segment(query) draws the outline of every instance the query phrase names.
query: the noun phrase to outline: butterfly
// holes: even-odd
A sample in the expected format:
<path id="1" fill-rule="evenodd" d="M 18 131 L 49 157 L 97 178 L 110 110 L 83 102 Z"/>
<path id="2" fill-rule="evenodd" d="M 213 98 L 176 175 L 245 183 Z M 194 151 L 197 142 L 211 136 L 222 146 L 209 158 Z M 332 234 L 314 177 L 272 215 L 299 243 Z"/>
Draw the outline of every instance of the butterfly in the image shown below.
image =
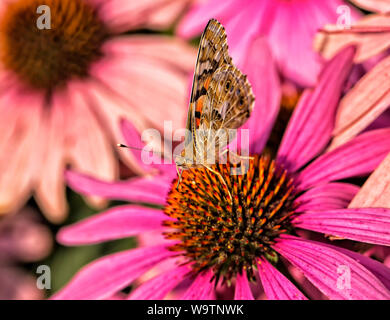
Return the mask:
<path id="1" fill-rule="evenodd" d="M 195 69 L 186 125 L 186 133 L 184 139 L 184 148 L 179 155 L 174 158 L 179 178 L 177 188 L 180 182 L 183 170 L 200 167 L 204 167 L 216 174 L 225 183 L 221 175 L 210 167 L 209 158 L 218 159 L 221 152 L 233 138 L 234 130 L 230 130 L 229 134 L 219 134 L 225 132 L 229 129 L 236 129 L 243 125 L 248 119 L 253 109 L 255 99 L 251 86 L 246 77 L 233 63 L 228 51 L 227 37 L 224 27 L 216 19 L 210 19 L 201 37 Z"/>

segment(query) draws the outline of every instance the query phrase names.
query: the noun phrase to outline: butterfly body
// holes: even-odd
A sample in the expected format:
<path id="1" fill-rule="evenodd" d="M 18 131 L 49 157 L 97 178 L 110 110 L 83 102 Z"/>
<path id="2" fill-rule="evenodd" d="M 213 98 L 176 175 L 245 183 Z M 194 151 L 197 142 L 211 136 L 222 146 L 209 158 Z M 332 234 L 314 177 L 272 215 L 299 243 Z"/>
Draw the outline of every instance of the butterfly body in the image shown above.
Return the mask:
<path id="1" fill-rule="evenodd" d="M 223 26 L 216 19 L 211 19 L 207 25 L 201 37 L 197 60 L 194 74 L 192 90 L 187 118 L 186 131 L 183 150 L 175 159 L 180 179 L 179 169 L 185 170 L 202 166 L 208 168 L 217 161 L 222 151 L 235 135 L 235 131 L 229 129 L 236 129 L 243 125 L 249 117 L 254 105 L 254 96 L 250 85 L 246 77 L 233 63 L 228 51 L 227 37 Z"/>

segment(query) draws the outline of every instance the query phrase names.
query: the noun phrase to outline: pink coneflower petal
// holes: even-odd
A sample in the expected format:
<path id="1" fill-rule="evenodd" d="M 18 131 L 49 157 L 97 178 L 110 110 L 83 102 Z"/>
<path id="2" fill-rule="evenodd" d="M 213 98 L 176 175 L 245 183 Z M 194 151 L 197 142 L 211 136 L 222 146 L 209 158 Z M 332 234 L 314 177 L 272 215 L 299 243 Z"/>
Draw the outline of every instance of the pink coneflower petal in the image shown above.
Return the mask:
<path id="1" fill-rule="evenodd" d="M 52 221 L 62 221 L 67 210 L 66 198 L 65 197 L 64 178 L 63 174 L 58 173 L 63 172 L 65 164 L 64 155 L 64 150 L 58 147 L 59 141 L 64 141 L 65 137 L 66 125 L 64 120 L 66 117 L 64 106 L 65 95 L 61 94 L 57 94 L 54 98 L 52 108 L 52 112 L 44 117 L 41 132 L 41 136 L 40 140 L 45 142 L 46 146 L 42 146 L 41 152 L 48 154 L 42 160 L 42 164 L 45 169 L 41 171 L 38 185 L 35 192 L 35 196 L 36 200 L 40 206 L 45 211 L 48 218 Z"/>
<path id="2" fill-rule="evenodd" d="M 349 209 L 341 209 L 322 211 L 309 211 L 301 214 L 293 220 L 294 225 L 297 227 L 340 237 L 363 242 L 381 245 L 390 245 L 390 209 L 378 208 L 353 208 Z"/>
<path id="3" fill-rule="evenodd" d="M 176 267 L 167 271 L 163 272 L 151 279 L 145 282 L 138 287 L 133 291 L 131 293 L 128 298 L 130 300 L 161 300 L 181 282 L 190 273 L 191 269 L 186 265 L 182 266 Z"/>
<path id="4" fill-rule="evenodd" d="M 176 18 L 189 2 L 188 0 L 146 0 L 138 1 L 120 0 L 100 1 L 100 15 L 110 29 L 118 33 L 141 27 L 148 27 L 160 29 L 168 27 Z"/>
<path id="5" fill-rule="evenodd" d="M 293 114 L 285 133 L 280 147 L 278 153 L 278 158 L 289 170 L 294 171 L 298 169 L 319 153 L 326 145 L 329 141 L 333 129 L 334 119 L 339 97 L 344 83 L 352 65 L 352 59 L 355 52 L 355 47 L 348 47 L 341 52 L 326 65 L 320 77 L 319 83 L 313 91 L 308 89 L 301 98 Z"/>
<path id="6" fill-rule="evenodd" d="M 140 169 L 146 173 L 151 170 L 151 165 L 146 165 L 142 160 L 142 151 L 145 146 L 145 142 L 142 141 L 140 135 L 134 125 L 128 121 L 122 120 L 120 124 L 122 133 L 126 143 L 131 148 L 131 153 L 136 161 Z M 154 153 L 152 157 L 157 160 L 162 157 L 157 157 Z M 124 152 L 129 152 L 128 150 L 124 150 Z"/>
<path id="7" fill-rule="evenodd" d="M 150 203 L 163 205 L 168 191 L 169 192 L 171 179 L 165 179 L 162 177 L 155 179 L 151 177 L 140 178 L 138 177 L 130 179 L 126 181 L 121 181 L 113 183 L 101 181 L 88 176 L 71 171 L 67 171 L 65 175 L 70 187 L 81 194 L 89 196 L 98 196 L 110 199 L 123 200 L 127 200 L 132 202 L 145 203 Z"/>
<path id="8" fill-rule="evenodd" d="M 385 13 L 390 12 L 390 1 L 388 0 L 351 0 L 351 2 L 362 8 L 363 8 L 369 11 L 376 12 L 380 12 Z"/>
<path id="9" fill-rule="evenodd" d="M 180 299 L 181 300 L 212 300 L 213 296 L 214 286 L 215 286 L 214 281 L 211 280 L 214 274 L 211 270 L 207 270 L 202 273 L 198 274 L 190 286 Z"/>
<path id="10" fill-rule="evenodd" d="M 390 208 L 390 153 L 382 162 L 376 170 L 372 173 L 368 179 L 364 184 L 357 195 L 351 202 L 349 206 L 350 208 L 363 207 L 379 207 Z"/>
<path id="11" fill-rule="evenodd" d="M 149 150 L 153 149 L 157 152 L 149 152 L 147 160 L 149 164 L 145 164 L 142 158 L 142 153 L 145 146 L 145 142 L 141 140 L 141 136 L 136 129 L 130 122 L 126 120 L 122 120 L 120 124 L 123 136 L 127 144 L 131 149 L 130 150 L 140 168 L 145 172 L 150 172 L 154 168 L 163 173 L 170 175 L 172 175 L 172 180 L 176 175 L 177 173 L 175 165 L 171 155 L 171 150 L 165 150 L 166 159 L 162 153 L 162 151 L 159 145 L 154 146 L 154 144 L 149 145 Z M 163 144 L 160 140 L 156 142 Z M 146 140 L 149 137 L 145 137 Z"/>
<path id="12" fill-rule="evenodd" d="M 237 274 L 236 281 L 235 289 L 234 300 L 254 300 L 254 298 L 251 290 L 250 287 L 247 276 L 245 271 L 244 270 L 242 274 Z"/>
<path id="13" fill-rule="evenodd" d="M 134 36 L 129 39 L 124 38 L 108 41 L 104 44 L 103 50 L 107 58 L 94 65 L 90 71 L 91 75 L 97 78 L 120 97 L 126 101 L 133 111 L 139 113 L 156 128 L 163 130 L 164 119 L 171 119 L 176 130 L 185 119 L 187 96 L 187 81 L 190 56 L 192 60 L 191 67 L 195 58 L 194 51 L 185 49 L 185 44 L 182 40 L 166 37 L 148 36 Z M 179 51 L 184 57 L 179 56 L 177 64 L 173 60 L 172 54 Z M 160 60 L 156 56 L 156 49 L 160 55 Z M 133 59 L 138 63 L 128 63 Z M 170 106 L 164 109 L 160 106 Z M 133 93 L 128 96 L 128 92 Z M 127 76 L 123 77 L 124 72 Z"/>
<path id="14" fill-rule="evenodd" d="M 125 205 L 123 206 L 118 206 L 107 211 L 93 216 L 71 226 L 62 228 L 57 235 L 58 241 L 66 245 L 74 245 L 91 244 L 138 235 L 138 234 L 149 231 L 163 229 L 162 222 L 170 219 L 162 211 L 144 207 Z"/>
<path id="15" fill-rule="evenodd" d="M 295 266 L 319 289 L 327 296 L 332 299 L 379 300 L 390 299 L 390 293 L 374 275 L 362 265 L 348 256 L 329 246 L 315 242 L 291 236 L 282 236 L 280 240 L 272 247 L 281 254 Z M 338 280 L 340 276 L 340 266 L 350 271 L 350 288 L 338 285 Z"/>
<path id="16" fill-rule="evenodd" d="M 354 44 L 358 47 L 357 52 L 354 58 L 355 63 L 360 63 L 365 61 L 370 58 L 375 56 L 389 48 L 390 44 L 389 36 L 390 34 L 390 30 L 388 27 L 390 23 L 390 17 L 385 15 L 368 15 L 352 25 L 349 29 L 341 29 L 340 26 L 331 25 L 327 26 L 316 35 L 314 43 L 315 49 L 320 52 L 323 57 L 327 59 L 332 57 L 341 49 L 348 45 Z"/>
<path id="17" fill-rule="evenodd" d="M 7 213 L 19 209 L 30 194 L 32 185 L 32 179 L 36 178 L 36 174 L 41 164 L 42 156 L 37 150 L 43 149 L 44 143 L 35 144 L 41 136 L 40 128 L 43 124 L 42 121 L 43 107 L 42 109 L 43 99 L 41 95 L 28 92 L 21 96 L 17 90 L 8 89 L 0 96 L 0 103 L 2 107 L 0 111 L 0 132 L 1 140 L 0 145 L 2 156 L 0 159 L 0 168 L 1 172 L 0 179 L 0 213 Z M 15 179 L 16 175 L 21 178 Z"/>
<path id="18" fill-rule="evenodd" d="M 359 191 L 359 187 L 351 184 L 345 183 L 329 183 L 324 185 L 318 186 L 308 190 L 302 195 L 298 197 L 295 201 L 297 207 L 296 211 L 303 212 L 307 210 L 323 210 L 343 208 L 347 207 L 350 202 Z"/>
<path id="19" fill-rule="evenodd" d="M 387 109 L 390 104 L 390 78 L 389 74 L 390 66 L 390 56 L 381 61 L 354 86 L 341 101 L 336 120 L 335 129 L 333 133 L 335 136 L 330 147 L 332 149 L 345 143 L 355 136 L 377 118 L 381 113 Z"/>
<path id="20" fill-rule="evenodd" d="M 155 247 L 133 249 L 106 256 L 95 261 L 82 268 L 69 283 L 56 294 L 52 298 L 56 300 L 65 300 L 70 299 L 74 300 L 97 299 L 103 299 L 108 297 L 129 285 L 136 279 L 142 275 L 152 267 L 161 261 L 175 254 L 174 252 L 167 250 L 165 245 L 153 246 Z"/>
<path id="21" fill-rule="evenodd" d="M 259 275 L 266 295 L 269 300 L 308 300 L 293 284 L 264 258 L 260 258 L 258 262 Z"/>
<path id="22" fill-rule="evenodd" d="M 226 22 L 226 18 L 230 17 L 232 11 L 234 12 L 238 12 L 240 11 L 235 9 L 241 8 L 243 4 L 234 0 L 213 0 L 215 1 L 210 1 L 204 4 L 195 4 L 182 20 L 180 22 L 177 29 L 177 33 L 182 37 L 188 39 L 193 37 L 199 34 L 207 23 L 210 17 L 218 17 L 219 21 L 222 23 Z M 204 12 L 209 13 L 205 16 Z"/>
<path id="23" fill-rule="evenodd" d="M 196 52 L 194 48 L 190 46 L 184 41 L 179 39 L 166 36 L 161 36 L 151 35 L 147 37 L 139 35 L 135 35 L 131 37 L 120 37 L 112 39 L 106 43 L 104 49 L 106 54 L 125 58 L 129 55 L 133 58 L 146 58 L 153 62 L 161 61 L 187 76 L 189 66 L 194 67 L 194 61 L 196 57 Z"/>
<path id="24" fill-rule="evenodd" d="M 386 156 L 390 150 L 390 129 L 379 129 L 366 132 L 358 136 L 352 140 L 334 150 L 324 154 L 318 158 L 301 172 L 297 177 L 297 181 L 299 188 L 304 189 L 308 188 L 312 186 L 332 181 L 371 173 L 380 163 Z"/>
<path id="25" fill-rule="evenodd" d="M 271 130 L 278 114 L 281 96 L 280 82 L 269 47 L 265 38 L 257 38 L 252 44 L 247 59 L 244 64 L 243 69 L 247 72 L 248 78 L 251 83 L 256 98 L 255 107 L 247 125 L 250 131 L 251 142 L 251 153 L 261 153 L 268 139 Z"/>
<path id="26" fill-rule="evenodd" d="M 356 252 L 351 251 L 341 247 L 331 246 L 333 245 L 327 245 L 330 247 L 340 252 L 349 256 L 358 262 L 366 268 L 376 276 L 384 285 L 390 291 L 390 268 L 386 267 L 384 264 Z"/>

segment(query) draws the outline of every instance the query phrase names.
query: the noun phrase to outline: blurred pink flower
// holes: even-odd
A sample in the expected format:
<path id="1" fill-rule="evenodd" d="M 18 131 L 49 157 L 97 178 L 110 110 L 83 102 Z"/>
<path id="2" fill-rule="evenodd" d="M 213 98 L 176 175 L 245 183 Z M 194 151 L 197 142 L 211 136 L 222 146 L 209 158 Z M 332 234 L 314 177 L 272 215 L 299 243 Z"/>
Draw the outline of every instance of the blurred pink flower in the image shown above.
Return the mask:
<path id="1" fill-rule="evenodd" d="M 365 9 L 379 13 L 365 16 L 360 20 L 353 24 L 348 28 L 341 28 L 335 25 L 326 25 L 317 35 L 315 39 L 315 48 L 326 58 L 331 57 L 342 48 L 352 44 L 357 45 L 357 53 L 355 57 L 355 63 L 360 63 L 372 60 L 375 62 L 369 72 L 359 81 L 355 85 L 342 100 L 337 116 L 336 124 L 334 132 L 334 139 L 332 144 L 330 150 L 350 140 L 377 118 L 383 115 L 383 112 L 390 106 L 390 78 L 389 74 L 390 66 L 390 56 L 388 56 L 388 50 L 390 47 L 390 1 L 386 0 L 357 0 L 351 1 Z M 381 121 L 388 121 L 386 114 Z"/>
<path id="2" fill-rule="evenodd" d="M 57 237 L 59 242 L 68 245 L 92 244 L 120 238 L 141 235 L 147 232 L 158 231 L 162 234 L 154 243 L 101 258 L 84 267 L 64 288 L 55 294 L 54 299 L 95 299 L 111 297 L 136 280 L 152 268 L 168 261 L 170 265 L 152 278 L 144 282 L 129 294 L 129 299 L 162 299 L 185 280 L 190 281 L 180 299 L 211 299 L 215 297 L 215 285 L 218 277 L 232 280 L 235 287 L 234 299 L 256 299 L 249 280 L 259 279 L 268 299 L 306 299 L 305 295 L 294 286 L 271 262 L 282 257 L 294 266 L 317 288 L 330 299 L 390 299 L 390 270 L 381 263 L 327 242 L 323 236 L 321 242 L 298 237 L 296 231 L 304 229 L 363 242 L 390 245 L 390 209 L 374 208 L 345 208 L 360 188 L 354 185 L 335 181 L 371 173 L 390 150 L 390 129 L 381 129 L 362 134 L 331 152 L 323 152 L 331 137 L 339 97 L 352 64 L 354 48 L 348 47 L 326 65 L 315 88 L 304 92 L 290 120 L 276 158 L 276 162 L 271 162 L 264 157 L 258 156 L 250 163 L 248 174 L 240 176 L 229 175 L 230 165 L 215 166 L 228 182 L 233 198 L 233 205 L 224 186 L 215 175 L 204 169 L 185 170 L 179 191 L 176 187 L 175 165 L 153 165 L 160 173 L 153 176 L 136 178 L 115 183 L 108 183 L 71 171 L 67 172 L 67 180 L 72 188 L 86 195 L 94 195 L 140 203 L 160 204 L 161 210 L 135 205 L 119 206 L 75 224 L 61 229 Z M 251 136 L 251 154 L 261 153 L 264 137 L 259 135 L 258 124 L 249 127 Z M 337 288 L 339 266 L 347 266 L 352 275 L 350 288 Z M 122 127 L 127 141 L 141 141 L 134 127 L 125 122 Z M 267 127 L 274 123 L 263 123 Z"/>
<path id="3" fill-rule="evenodd" d="M 199 35 L 209 18 L 216 18 L 225 26 L 228 34 L 231 53 L 239 67 L 249 52 L 253 42 L 257 37 L 265 38 L 270 46 L 272 55 L 276 61 L 279 72 L 286 78 L 294 81 L 302 86 L 312 86 L 316 83 L 317 77 L 323 62 L 321 58 L 313 49 L 312 41 L 317 30 L 328 23 L 336 23 L 339 16 L 338 6 L 349 6 L 352 20 L 359 16 L 358 12 L 344 1 L 340 0 L 293 0 L 289 1 L 281 0 L 207 0 L 203 1 L 195 1 L 191 8 L 178 25 L 177 34 L 185 38 L 189 38 Z M 250 73 L 251 68 L 243 69 L 244 73 Z"/>
<path id="4" fill-rule="evenodd" d="M 52 246 L 52 237 L 49 229 L 44 225 L 40 223 L 38 215 L 32 209 L 24 209 L 17 213 L 1 218 L 0 223 L 0 300 L 13 299 L 17 300 L 24 299 L 42 299 L 44 296 L 44 292 L 36 287 L 36 281 L 32 275 L 27 274 L 18 264 L 38 261 L 44 258 L 50 253 Z"/>
<path id="5" fill-rule="evenodd" d="M 130 119 L 139 130 L 149 127 L 162 128 L 164 119 L 171 119 L 176 127 L 184 121 L 187 97 L 187 75 L 192 71 L 195 54 L 192 48 L 180 40 L 164 36 L 120 35 L 124 31 L 138 27 L 162 27 L 173 22 L 174 16 L 187 1 L 157 0 L 138 1 L 120 0 L 49 0 L 44 2 L 51 7 L 51 29 L 41 31 L 36 24 L 39 16 L 36 12 L 41 0 L 16 0 L 0 2 L 0 87 L 2 91 L 0 98 L 0 171 L 0 213 L 6 213 L 20 208 L 32 193 L 49 220 L 59 222 L 65 218 L 67 209 L 64 193 L 63 171 L 67 165 L 102 179 L 113 181 L 117 176 L 117 162 L 114 156 L 114 144 L 121 140 L 119 125 L 120 119 Z M 121 160 L 138 173 L 142 172 L 128 153 L 120 152 Z"/>

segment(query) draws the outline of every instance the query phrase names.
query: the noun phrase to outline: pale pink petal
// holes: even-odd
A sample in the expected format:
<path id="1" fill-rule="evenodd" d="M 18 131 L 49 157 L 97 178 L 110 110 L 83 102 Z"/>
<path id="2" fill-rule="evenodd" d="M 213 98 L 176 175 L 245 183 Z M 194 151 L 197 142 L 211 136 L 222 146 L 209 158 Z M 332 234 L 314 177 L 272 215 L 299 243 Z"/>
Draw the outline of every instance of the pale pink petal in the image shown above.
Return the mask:
<path id="1" fill-rule="evenodd" d="M 266 295 L 269 300 L 308 300 L 289 280 L 274 267 L 266 260 L 266 259 L 262 258 L 258 260 L 258 269 L 260 278 Z"/>
<path id="2" fill-rule="evenodd" d="M 72 83 L 68 90 L 69 98 L 67 109 L 65 122 L 66 126 L 65 140 L 63 142 L 67 151 L 67 157 L 73 168 L 82 173 L 92 175 L 99 179 L 110 181 L 114 180 L 117 175 L 117 168 L 111 144 L 104 132 L 103 128 L 100 123 L 105 119 L 98 119 L 91 104 L 84 93 L 84 86 L 89 84 L 80 83 Z"/>
<path id="3" fill-rule="evenodd" d="M 298 238 L 291 236 L 283 236 L 273 247 L 277 251 L 295 266 L 319 289 L 327 296 L 331 299 L 345 299 L 366 300 L 364 299 L 385 300 L 390 299 L 390 293 L 378 279 L 368 270 L 362 265 L 350 257 L 329 246 L 316 242 Z M 350 274 L 350 279 L 345 273 Z"/>
<path id="4" fill-rule="evenodd" d="M 86 89 L 88 96 L 89 94 L 90 103 L 93 104 L 95 111 L 104 120 L 108 132 L 110 132 L 112 136 L 112 140 L 116 145 L 124 140 L 120 124 L 122 119 L 131 119 L 131 123 L 140 131 L 150 127 L 150 124 L 140 117 L 134 117 L 135 110 L 133 109 L 125 99 L 112 92 L 109 88 L 100 83 L 96 83 L 96 85 L 90 86 Z M 131 153 L 116 147 L 116 149 L 123 163 L 129 167 L 137 174 L 142 175 L 146 173 L 139 167 L 137 162 Z"/>
<path id="5" fill-rule="evenodd" d="M 254 299 L 248 280 L 247 275 L 245 271 L 242 272 L 244 273 L 238 273 L 236 277 L 236 281 L 235 290 L 234 300 L 254 300 Z"/>
<path id="6" fill-rule="evenodd" d="M 161 300 L 182 281 L 190 273 L 191 269 L 186 265 L 184 266 L 178 266 L 174 268 L 164 272 L 145 282 L 138 287 L 133 291 L 131 293 L 128 298 L 130 300 Z"/>
<path id="7" fill-rule="evenodd" d="M 390 209 L 378 208 L 354 208 L 350 209 L 340 209 L 321 211 L 310 211 L 299 215 L 293 220 L 294 226 L 335 236 L 363 242 L 381 245 L 390 245 Z"/>
<path id="8" fill-rule="evenodd" d="M 294 112 L 284 135 L 278 154 L 278 160 L 282 162 L 290 171 L 295 171 L 309 161 L 315 156 L 326 146 L 330 139 L 334 124 L 334 119 L 339 97 L 344 83 L 352 66 L 352 59 L 355 51 L 354 47 L 348 47 L 341 52 L 326 65 L 323 70 L 318 84 L 313 91 L 308 89 L 302 96 Z"/>
<path id="9" fill-rule="evenodd" d="M 184 49 L 184 43 L 177 39 L 173 40 L 166 37 L 151 36 L 147 37 L 135 36 L 126 40 L 105 42 L 104 51 L 108 57 L 95 65 L 90 72 L 103 83 L 116 95 L 127 102 L 129 110 L 132 110 L 132 116 L 136 115 L 162 132 L 164 128 L 164 120 L 172 121 L 173 130 L 182 127 L 185 121 L 188 102 L 188 88 L 187 84 L 188 74 L 193 70 L 195 58 L 194 50 Z M 178 63 L 166 57 L 174 53 L 178 56 L 182 55 L 193 58 L 191 63 L 187 57 L 184 69 L 182 59 L 178 58 Z M 156 44 L 163 42 L 167 43 L 158 48 Z M 161 57 L 156 56 L 156 49 Z M 134 43 L 133 51 L 130 47 Z M 130 65 L 127 61 L 134 61 Z"/>
<path id="10" fill-rule="evenodd" d="M 31 193 L 34 181 L 37 177 L 37 172 L 41 172 L 41 160 L 42 154 L 39 152 L 44 142 L 39 140 L 42 123 L 42 117 L 44 113 L 44 97 L 40 94 L 18 90 L 14 89 L 9 89 L 0 95 L 0 148 L 1 152 L 0 157 L 0 213 L 7 213 L 19 209 L 25 202 Z"/>
<path id="11" fill-rule="evenodd" d="M 212 300 L 215 283 L 211 280 L 214 274 L 211 270 L 207 270 L 202 273 L 198 274 L 190 286 L 180 299 L 181 300 Z"/>
<path id="12" fill-rule="evenodd" d="M 62 92 L 54 95 L 50 109 L 50 113 L 46 113 L 42 118 L 42 123 L 39 141 L 43 142 L 40 151 L 43 155 L 41 167 L 45 169 L 37 171 L 38 177 L 34 197 L 47 218 L 52 222 L 57 223 L 61 222 L 65 219 L 68 208 L 65 196 L 65 183 L 63 174 L 66 166 L 64 142 L 65 141 L 66 123 L 65 124 L 67 106 L 69 102 L 66 94 Z"/>
<path id="13" fill-rule="evenodd" d="M 118 206 L 83 220 L 82 221 L 63 228 L 57 233 L 57 241 L 65 245 L 72 245 L 92 244 L 117 239 L 134 236 L 147 231 L 163 229 L 163 221 L 170 219 L 162 211 L 144 207 L 126 205 L 122 206 Z"/>
<path id="14" fill-rule="evenodd" d="M 131 202 L 146 203 L 151 203 L 163 205 L 167 194 L 170 188 L 170 182 L 162 177 L 155 178 L 151 177 L 139 178 L 132 178 L 127 181 L 120 181 L 112 183 L 98 180 L 88 176 L 71 171 L 66 171 L 66 179 L 70 187 L 81 194 L 89 196 L 98 196 L 110 199 L 127 200 Z"/>
<path id="15" fill-rule="evenodd" d="M 339 247 L 328 245 L 332 248 L 342 253 L 347 255 L 355 260 L 366 268 L 374 274 L 384 285 L 390 291 L 390 268 L 386 267 L 384 264 L 358 253 Z"/>
<path id="16" fill-rule="evenodd" d="M 66 300 L 103 299 L 111 296 L 118 291 L 129 285 L 140 276 L 156 264 L 161 261 L 175 254 L 175 253 L 166 249 L 165 246 L 156 246 L 154 247 L 133 249 L 109 255 L 94 261 L 81 269 L 68 284 L 53 296 L 52 299 L 59 300 Z"/>
<path id="17" fill-rule="evenodd" d="M 312 186 L 332 181 L 357 176 L 367 175 L 373 171 L 377 167 L 390 151 L 390 129 L 379 129 L 363 133 L 347 143 L 342 145 L 334 150 L 324 154 L 318 158 L 307 167 L 298 175 L 297 180 L 300 189 L 306 189 Z"/>
<path id="18" fill-rule="evenodd" d="M 109 1 L 102 1 L 99 7 L 99 15 L 112 30 L 119 33 L 137 28 L 156 28 L 160 29 L 169 27 L 189 2 L 188 0 L 144 0 L 140 1 L 118 0 L 111 0 Z"/>
<path id="19" fill-rule="evenodd" d="M 381 12 L 385 13 L 390 11 L 390 0 L 351 0 L 351 2 L 364 9 L 369 11 L 376 12 Z"/>
<path id="20" fill-rule="evenodd" d="M 193 46 L 189 46 L 186 42 L 178 38 L 165 36 L 151 35 L 149 36 L 136 35 L 129 37 L 118 37 L 111 39 L 104 44 L 104 53 L 109 57 L 118 57 L 123 58 L 130 57 L 136 60 L 146 58 L 154 62 L 160 62 L 174 68 L 179 73 L 190 73 L 194 70 L 196 55 L 196 50 Z"/>
<path id="21" fill-rule="evenodd" d="M 349 206 L 350 208 L 363 207 L 383 207 L 390 208 L 390 153 L 387 156 L 378 167 L 370 176 L 364 184 L 356 196 L 354 197 Z"/>
<path id="22" fill-rule="evenodd" d="M 252 44 L 242 70 L 247 73 L 249 81 L 252 85 L 253 92 L 255 96 L 255 106 L 246 126 L 250 131 L 250 153 L 261 153 L 268 139 L 271 130 L 279 111 L 281 92 L 279 77 L 268 44 L 264 38 L 257 38 Z"/>
<path id="23" fill-rule="evenodd" d="M 296 211 L 302 212 L 306 211 L 315 210 L 326 210 L 331 209 L 346 208 L 350 202 L 359 191 L 359 187 L 351 184 L 345 183 L 329 183 L 323 185 L 314 187 L 310 189 L 300 196 L 295 200 L 295 204 L 297 207 Z"/>
<path id="24" fill-rule="evenodd" d="M 390 17 L 385 15 L 368 15 L 352 25 L 349 29 L 340 29 L 340 26 L 332 25 L 327 26 L 317 34 L 314 43 L 316 50 L 320 52 L 322 56 L 328 59 L 334 56 L 338 51 L 346 46 L 353 44 L 357 46 L 357 52 L 354 58 L 355 63 L 360 63 L 385 51 L 390 45 L 389 34 L 390 36 L 390 31 L 388 27 L 390 23 Z"/>
<path id="25" fill-rule="evenodd" d="M 341 101 L 336 120 L 336 124 L 334 132 L 334 138 L 330 147 L 330 150 L 350 140 L 365 128 L 390 106 L 390 78 L 389 74 L 390 66 L 390 56 L 381 61 L 354 86 Z"/>

